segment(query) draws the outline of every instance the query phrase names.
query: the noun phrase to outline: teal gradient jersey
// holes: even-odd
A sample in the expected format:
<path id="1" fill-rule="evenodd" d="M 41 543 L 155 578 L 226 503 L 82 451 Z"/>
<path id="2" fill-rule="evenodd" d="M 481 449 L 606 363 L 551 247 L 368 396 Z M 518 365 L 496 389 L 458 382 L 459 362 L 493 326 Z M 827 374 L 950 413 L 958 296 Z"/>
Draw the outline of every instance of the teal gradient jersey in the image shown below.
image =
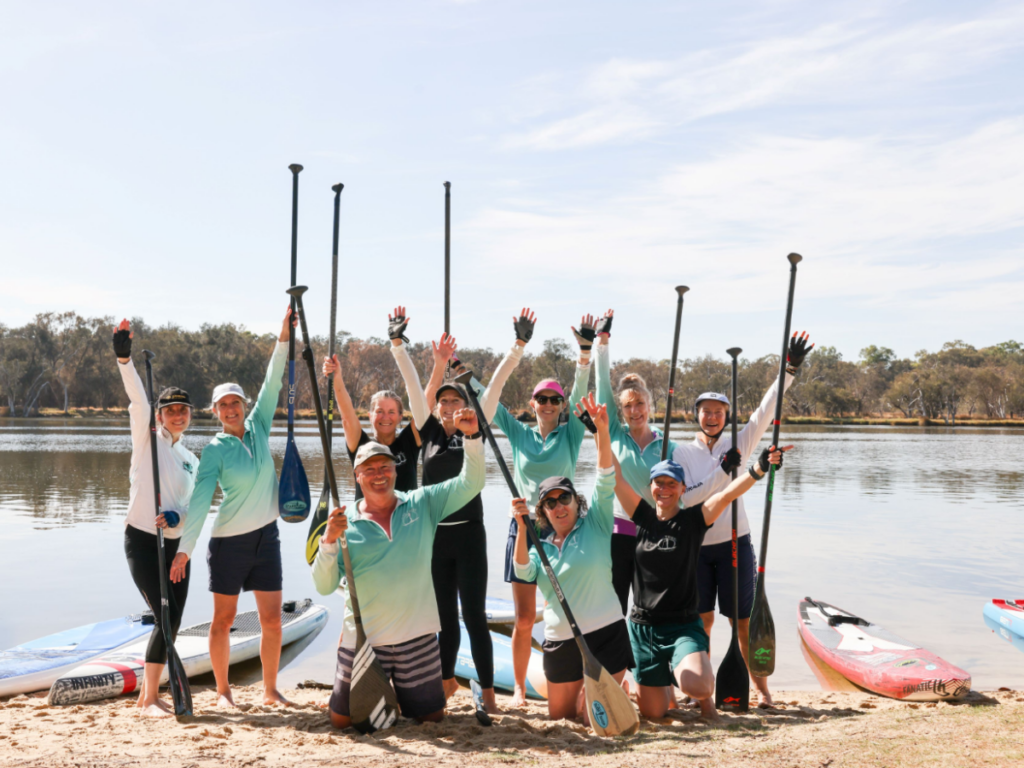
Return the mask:
<path id="1" fill-rule="evenodd" d="M 589 503 L 587 512 L 580 516 L 560 548 L 551 542 L 552 531 L 542 538 L 541 544 L 550 562 L 571 610 L 581 631 L 587 633 L 624 619 L 619 600 L 612 583 L 611 539 L 614 519 L 612 503 L 615 484 L 614 468 L 598 470 L 597 482 Z M 528 564 L 515 563 L 516 577 L 526 580 L 535 580 L 546 601 L 544 610 L 545 639 L 557 641 L 572 639 L 573 633 L 535 549 L 530 549 Z"/>
<path id="2" fill-rule="evenodd" d="M 573 414 L 576 404 L 587 394 L 591 365 L 582 366 L 577 364 L 573 388 L 570 394 L 568 410 L 569 415 L 568 422 L 560 425 L 545 437 L 541 437 L 538 427 L 530 427 L 514 418 L 502 404 L 498 406 L 494 420 L 509 440 L 513 458 L 513 474 L 517 489 L 525 499 L 532 512 L 538 501 L 538 488 L 541 482 L 549 477 L 562 476 L 573 480 L 585 430 L 584 424 Z"/>
<path id="3" fill-rule="evenodd" d="M 277 342 L 255 405 L 245 420 L 245 432 L 242 439 L 221 432 L 202 450 L 195 486 L 190 502 L 179 549 L 190 557 L 208 514 L 218 482 L 223 492 L 223 499 L 215 519 L 212 534 L 215 538 L 239 535 L 259 529 L 278 518 L 278 480 L 269 442 L 271 426 L 281 390 L 288 346 L 286 342 Z"/>
<path id="4" fill-rule="evenodd" d="M 458 477 L 406 493 L 395 491 L 399 503 L 392 513 L 390 538 L 382 526 L 351 511 L 347 538 L 363 625 L 370 644 L 375 646 L 396 644 L 440 631 L 440 624 L 431 570 L 435 532 L 440 521 L 461 509 L 483 489 L 485 476 L 483 439 L 464 440 L 464 462 Z M 338 588 L 345 569 L 339 540 L 327 546 L 322 540 L 312 570 L 314 584 L 320 594 L 328 595 Z M 350 597 L 347 587 L 342 647 L 355 648 L 356 632 Z"/>
<path id="5" fill-rule="evenodd" d="M 657 437 L 641 450 L 620 418 L 617 399 L 610 378 L 610 358 L 609 345 L 596 345 L 596 397 L 598 402 L 607 406 L 612 449 L 614 454 L 620 465 L 623 477 L 632 489 L 654 506 L 654 500 L 650 488 L 650 469 L 661 460 L 663 437 L 659 429 L 651 429 Z M 667 456 L 672 457 L 676 444 L 670 439 Z"/>

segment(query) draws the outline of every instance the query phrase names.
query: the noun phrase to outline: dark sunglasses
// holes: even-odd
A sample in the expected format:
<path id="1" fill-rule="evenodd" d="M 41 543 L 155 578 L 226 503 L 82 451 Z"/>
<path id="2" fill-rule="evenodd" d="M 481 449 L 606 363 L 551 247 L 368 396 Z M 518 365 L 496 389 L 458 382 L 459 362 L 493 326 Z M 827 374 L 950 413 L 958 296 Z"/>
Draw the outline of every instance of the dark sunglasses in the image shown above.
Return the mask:
<path id="1" fill-rule="evenodd" d="M 558 505 L 567 506 L 570 504 L 573 499 L 573 495 L 569 492 L 564 492 L 556 497 L 549 497 L 542 500 L 542 505 L 546 510 L 551 511 Z"/>
<path id="2" fill-rule="evenodd" d="M 557 395 L 550 396 L 542 395 L 538 395 L 533 398 L 539 405 L 545 405 L 549 403 L 555 405 L 561 405 L 564 401 L 564 397 Z"/>

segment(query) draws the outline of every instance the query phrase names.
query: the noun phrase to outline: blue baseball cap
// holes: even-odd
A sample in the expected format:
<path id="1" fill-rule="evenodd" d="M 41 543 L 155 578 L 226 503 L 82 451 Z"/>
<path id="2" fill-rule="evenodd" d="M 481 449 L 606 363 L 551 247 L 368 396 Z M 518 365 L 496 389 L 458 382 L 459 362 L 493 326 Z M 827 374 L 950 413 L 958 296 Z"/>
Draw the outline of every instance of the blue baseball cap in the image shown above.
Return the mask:
<path id="1" fill-rule="evenodd" d="M 670 477 L 680 483 L 684 483 L 684 471 L 681 465 L 671 460 L 667 460 L 658 463 L 651 468 L 650 477 L 651 482 L 658 477 Z"/>

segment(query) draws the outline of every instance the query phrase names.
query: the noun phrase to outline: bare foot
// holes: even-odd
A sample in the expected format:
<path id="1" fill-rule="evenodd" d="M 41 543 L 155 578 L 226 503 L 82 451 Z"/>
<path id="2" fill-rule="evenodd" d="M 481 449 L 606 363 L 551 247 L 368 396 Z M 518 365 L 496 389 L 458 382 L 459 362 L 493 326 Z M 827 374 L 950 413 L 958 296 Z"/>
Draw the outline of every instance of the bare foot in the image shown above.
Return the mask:
<path id="1" fill-rule="evenodd" d="M 459 688 L 458 682 L 454 677 L 449 679 L 443 679 L 442 682 L 444 693 L 446 701 L 452 697 L 456 693 Z"/>
<path id="2" fill-rule="evenodd" d="M 715 707 L 713 699 L 708 699 L 698 700 L 701 712 L 701 718 L 710 722 L 719 722 L 722 720 Z"/>
<path id="3" fill-rule="evenodd" d="M 238 708 L 234 701 L 230 688 L 227 692 L 218 694 L 217 706 L 221 708 Z"/>
<path id="4" fill-rule="evenodd" d="M 766 691 L 759 691 L 758 698 L 758 708 L 765 709 L 776 709 L 770 692 Z"/>
<path id="5" fill-rule="evenodd" d="M 286 706 L 290 706 L 293 704 L 288 700 L 277 690 L 273 689 L 274 690 L 265 690 L 263 701 L 264 705 L 272 705 L 276 704 Z"/>
<path id="6" fill-rule="evenodd" d="M 502 713 L 496 702 L 495 692 L 493 688 L 492 688 L 482 690 L 482 696 L 486 712 L 492 715 Z"/>
<path id="7" fill-rule="evenodd" d="M 512 709 L 526 707 L 526 697 L 524 689 L 516 685 L 514 691 L 510 706 Z"/>
<path id="8" fill-rule="evenodd" d="M 142 707 L 139 713 L 139 717 L 160 718 L 166 718 L 171 717 L 173 713 L 169 710 L 163 702 L 157 700 L 156 702 Z"/>

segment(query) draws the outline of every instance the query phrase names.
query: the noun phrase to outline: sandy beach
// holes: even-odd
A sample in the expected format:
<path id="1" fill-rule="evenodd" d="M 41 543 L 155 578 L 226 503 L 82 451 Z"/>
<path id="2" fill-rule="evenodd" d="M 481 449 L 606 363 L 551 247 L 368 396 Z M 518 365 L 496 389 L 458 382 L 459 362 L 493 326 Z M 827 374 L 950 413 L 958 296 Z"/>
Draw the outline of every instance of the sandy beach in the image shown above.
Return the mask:
<path id="1" fill-rule="evenodd" d="M 754 710 L 744 715 L 723 714 L 721 724 L 708 725 L 692 710 L 674 710 L 663 722 L 642 721 L 640 734 L 614 739 L 599 739 L 578 723 L 546 720 L 543 702 L 499 715 L 489 729 L 476 722 L 468 691 L 460 691 L 449 703 L 449 715 L 443 723 L 420 725 L 404 720 L 391 730 L 370 736 L 330 728 L 324 711 L 329 691 L 305 688 L 286 693 L 296 705 L 286 709 L 261 706 L 259 685 L 235 690 L 242 711 L 217 710 L 212 689 L 196 689 L 194 699 L 197 714 L 186 722 L 140 720 L 131 698 L 124 698 L 65 708 L 49 707 L 44 696 L 20 696 L 0 703 L 0 766 L 98 768 L 102 766 L 261 766 L 356 765 L 385 766 L 443 766 L 502 763 L 553 766 L 659 766 L 685 764 L 697 766 L 807 766 L 834 768 L 860 766 L 1012 765 L 1024 760 L 1024 691 L 972 692 L 961 704 L 901 703 L 860 692 L 778 692 L 777 711 Z"/>

